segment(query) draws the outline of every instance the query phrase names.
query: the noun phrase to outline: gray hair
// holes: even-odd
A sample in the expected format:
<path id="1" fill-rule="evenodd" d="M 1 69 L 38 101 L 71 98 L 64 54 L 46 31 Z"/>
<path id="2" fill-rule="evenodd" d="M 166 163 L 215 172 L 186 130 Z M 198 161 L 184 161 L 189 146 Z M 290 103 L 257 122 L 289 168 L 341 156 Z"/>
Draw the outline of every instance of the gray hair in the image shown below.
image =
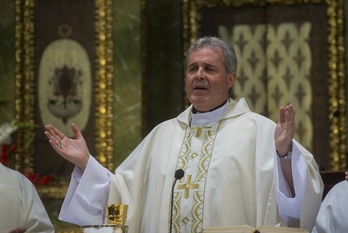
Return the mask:
<path id="1" fill-rule="evenodd" d="M 232 46 L 224 41 L 216 37 L 202 37 L 195 42 L 191 44 L 187 52 L 186 60 L 185 64 L 185 68 L 187 68 L 189 60 L 191 53 L 198 49 L 205 48 L 217 48 L 221 50 L 224 56 L 224 66 L 227 73 L 236 72 L 237 70 L 237 59 L 235 53 L 235 52 Z"/>

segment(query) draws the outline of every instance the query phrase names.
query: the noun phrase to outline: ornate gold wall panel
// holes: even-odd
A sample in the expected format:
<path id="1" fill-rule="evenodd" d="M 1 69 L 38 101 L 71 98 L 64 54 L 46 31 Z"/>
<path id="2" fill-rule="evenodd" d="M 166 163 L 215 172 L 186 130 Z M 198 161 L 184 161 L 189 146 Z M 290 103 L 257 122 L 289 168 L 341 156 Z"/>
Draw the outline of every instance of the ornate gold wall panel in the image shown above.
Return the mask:
<path id="1" fill-rule="evenodd" d="M 94 8 L 84 12 L 91 12 L 87 19 L 92 22 L 90 32 L 94 33 L 89 37 L 85 35 L 80 35 L 81 40 L 68 36 L 77 34 L 78 30 L 82 29 L 86 22 L 76 22 L 69 25 L 60 25 L 60 34 L 66 39 L 78 41 L 86 51 L 89 51 L 91 67 L 91 73 L 92 81 L 90 85 L 91 91 L 90 95 L 92 99 L 91 110 L 89 136 L 85 139 L 93 142 L 90 144 L 98 161 L 109 170 L 113 169 L 113 128 L 112 124 L 113 114 L 113 52 L 112 29 L 113 22 L 112 15 L 112 0 L 91 0 L 83 3 Z M 61 10 L 62 18 L 67 17 L 67 12 L 79 7 L 76 1 L 58 1 L 41 2 L 37 0 L 15 0 L 16 17 L 15 28 L 15 72 L 16 100 L 15 105 L 17 121 L 37 124 L 38 120 L 37 111 L 40 99 L 37 92 L 41 91 L 38 86 L 38 69 L 37 64 L 40 59 L 39 52 L 46 51 L 45 40 L 57 41 L 61 38 L 54 39 L 50 34 L 47 38 L 36 38 L 35 34 L 43 32 L 42 28 L 51 22 L 44 22 L 37 19 L 35 14 L 45 15 L 45 12 L 37 7 L 43 4 L 60 4 L 59 7 L 66 7 L 66 12 Z M 37 136 L 44 132 L 44 125 L 38 125 L 35 131 L 25 128 L 18 129 L 17 137 L 18 149 L 15 159 L 15 169 L 24 173 L 31 172 L 38 172 L 38 154 L 45 156 L 46 151 L 37 149 L 38 143 L 48 142 Z M 44 202 L 52 200 L 62 200 L 66 195 L 68 180 L 59 178 L 64 175 L 58 174 L 52 174 L 54 179 L 53 183 L 47 186 L 38 186 L 38 191 Z M 77 229 L 56 229 L 56 232 L 81 232 Z M 59 80 L 61 85 L 67 84 Z M 32 134 L 36 135 L 33 142 Z M 80 11 L 78 15 L 84 15 Z M 53 26 L 56 20 L 52 20 Z M 79 10 L 84 11 L 83 7 Z M 51 55 L 50 59 L 55 58 Z"/>
<path id="2" fill-rule="evenodd" d="M 184 54 L 191 42 L 195 41 L 199 36 L 212 35 L 217 36 L 232 44 L 235 48 L 239 60 L 238 79 L 233 90 L 233 98 L 246 97 L 251 109 L 276 121 L 279 107 L 291 102 L 295 107 L 296 113 L 297 130 L 295 138 L 315 155 L 317 162 L 332 170 L 344 170 L 346 166 L 346 121 L 345 114 L 346 110 L 345 95 L 343 15 L 343 1 L 308 0 L 280 0 L 276 1 L 268 0 L 259 1 L 243 0 L 219 0 L 215 1 L 203 0 L 183 0 L 183 20 Z M 339 116 L 333 118 L 334 111 L 339 111 Z M 329 135 L 329 145 L 325 145 Z"/>

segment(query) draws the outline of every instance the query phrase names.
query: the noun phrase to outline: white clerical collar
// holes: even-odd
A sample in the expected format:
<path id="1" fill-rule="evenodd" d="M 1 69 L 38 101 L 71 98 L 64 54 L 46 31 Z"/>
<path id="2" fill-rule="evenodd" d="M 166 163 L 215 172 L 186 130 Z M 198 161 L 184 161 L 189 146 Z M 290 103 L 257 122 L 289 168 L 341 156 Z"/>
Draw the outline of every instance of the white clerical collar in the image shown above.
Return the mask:
<path id="1" fill-rule="evenodd" d="M 191 115 L 191 127 L 209 127 L 214 125 L 217 121 L 221 119 L 222 116 L 225 112 L 227 108 L 229 101 L 228 101 L 222 106 L 212 111 L 201 113 L 198 112 L 194 114 L 192 112 Z"/>

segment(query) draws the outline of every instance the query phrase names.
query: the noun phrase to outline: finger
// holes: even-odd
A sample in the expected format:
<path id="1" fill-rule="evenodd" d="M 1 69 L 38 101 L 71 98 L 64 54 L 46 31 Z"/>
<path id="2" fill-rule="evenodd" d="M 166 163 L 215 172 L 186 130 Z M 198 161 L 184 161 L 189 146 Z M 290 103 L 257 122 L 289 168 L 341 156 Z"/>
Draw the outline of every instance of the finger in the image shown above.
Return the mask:
<path id="1" fill-rule="evenodd" d="M 61 146 L 62 140 L 58 137 L 60 136 L 55 135 L 51 135 L 53 134 L 48 130 L 44 132 L 44 133 L 49 140 L 50 141 L 51 141 L 57 146 L 61 148 Z"/>
<path id="2" fill-rule="evenodd" d="M 279 111 L 279 118 L 278 122 L 280 123 L 284 123 L 286 118 L 286 108 L 282 107 L 281 107 Z"/>
<path id="3" fill-rule="evenodd" d="M 75 139 L 81 138 L 82 136 L 82 135 L 79 129 L 75 123 L 72 123 L 71 127 L 74 134 Z"/>
<path id="4" fill-rule="evenodd" d="M 63 133 L 52 125 L 49 124 L 45 126 L 46 130 L 53 136 L 57 139 L 62 139 L 66 136 Z"/>
<path id="5" fill-rule="evenodd" d="M 62 149 L 62 140 L 59 135 L 57 135 L 55 131 L 53 126 L 51 125 L 47 125 L 45 126 L 46 130 L 44 133 L 49 140 L 49 142 L 56 151 Z"/>
<path id="6" fill-rule="evenodd" d="M 49 142 L 54 150 L 58 153 L 61 154 L 62 150 L 63 146 L 62 148 L 61 142 L 60 144 L 59 141 L 49 140 Z"/>
<path id="7" fill-rule="evenodd" d="M 295 112 L 292 105 L 291 104 L 287 106 L 288 117 L 287 120 L 289 124 L 290 129 L 293 131 L 295 131 Z"/>
<path id="8" fill-rule="evenodd" d="M 286 108 L 287 111 L 289 115 L 290 120 L 294 121 L 294 119 L 295 113 L 292 105 L 290 103 Z"/>
<path id="9" fill-rule="evenodd" d="M 287 114 L 286 119 L 286 123 L 285 121 L 286 128 L 285 126 L 285 131 L 289 137 L 293 138 L 295 133 L 295 124 L 294 117 L 292 112 L 287 111 L 286 116 Z"/>

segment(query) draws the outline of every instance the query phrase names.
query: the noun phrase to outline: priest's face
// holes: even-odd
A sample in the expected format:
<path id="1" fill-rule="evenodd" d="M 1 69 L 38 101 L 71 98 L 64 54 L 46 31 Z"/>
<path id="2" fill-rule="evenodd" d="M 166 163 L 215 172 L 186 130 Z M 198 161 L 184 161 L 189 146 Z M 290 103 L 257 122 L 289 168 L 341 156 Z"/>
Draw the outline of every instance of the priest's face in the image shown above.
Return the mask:
<path id="1" fill-rule="evenodd" d="M 196 50 L 191 53 L 189 57 L 186 72 L 185 84 L 186 94 L 188 98 L 195 108 L 197 110 L 203 112 L 208 111 L 222 104 L 229 96 L 229 89 L 233 86 L 236 76 L 235 72 L 227 73 L 224 64 L 224 57 L 223 53 L 220 49 L 216 48 L 205 47 Z"/>

